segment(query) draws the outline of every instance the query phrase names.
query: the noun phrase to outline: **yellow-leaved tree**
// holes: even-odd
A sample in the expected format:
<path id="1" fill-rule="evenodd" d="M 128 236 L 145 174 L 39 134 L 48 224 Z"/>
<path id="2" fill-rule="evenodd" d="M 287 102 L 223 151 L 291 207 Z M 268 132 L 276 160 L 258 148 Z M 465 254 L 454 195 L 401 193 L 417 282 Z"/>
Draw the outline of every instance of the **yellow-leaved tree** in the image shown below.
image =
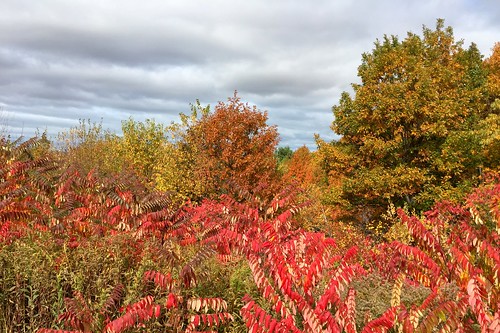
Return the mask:
<path id="1" fill-rule="evenodd" d="M 424 27 L 422 36 L 410 32 L 403 41 L 394 36 L 377 40 L 371 53 L 364 53 L 357 73 L 362 83 L 353 84 L 354 96 L 344 91 L 338 105 L 333 107 L 334 119 L 331 129 L 342 137 L 337 141 L 330 143 L 317 139 L 323 168 L 329 175 L 329 193 L 326 198 L 331 204 L 341 207 L 346 217 L 365 227 L 379 218 L 391 202 L 399 206 L 406 205 L 413 209 L 420 210 L 429 208 L 436 199 L 461 197 L 480 177 L 479 167 L 491 161 L 482 153 L 483 140 L 473 134 L 483 129 L 478 128 L 491 112 L 486 101 L 488 73 L 482 60 L 482 56 L 474 44 L 467 48 L 455 41 L 451 27 L 444 27 L 444 20 L 438 20 L 435 30 Z"/>
<path id="2" fill-rule="evenodd" d="M 143 122 L 134 120 L 132 117 L 122 122 L 122 131 L 123 135 L 120 140 L 118 148 L 119 154 L 126 163 L 125 167 L 132 167 L 134 171 L 138 174 L 145 183 L 155 186 L 155 169 L 161 158 L 167 139 L 166 130 L 165 125 L 157 122 L 153 119 L 147 119 Z"/>
<path id="3" fill-rule="evenodd" d="M 207 115 L 210 111 L 210 106 L 203 107 L 198 100 L 191 108 L 191 115 L 180 114 L 181 123 L 173 123 L 166 127 L 166 132 L 168 140 L 162 146 L 158 162 L 154 168 L 156 185 L 159 190 L 169 192 L 178 200 L 183 201 L 188 199 L 196 201 L 203 198 L 207 193 L 207 180 L 203 178 L 198 177 L 196 171 L 201 160 L 199 152 L 197 147 L 193 141 L 196 135 L 192 134 L 188 136 L 188 132 L 192 133 L 197 130 L 197 126 L 200 117 Z"/>

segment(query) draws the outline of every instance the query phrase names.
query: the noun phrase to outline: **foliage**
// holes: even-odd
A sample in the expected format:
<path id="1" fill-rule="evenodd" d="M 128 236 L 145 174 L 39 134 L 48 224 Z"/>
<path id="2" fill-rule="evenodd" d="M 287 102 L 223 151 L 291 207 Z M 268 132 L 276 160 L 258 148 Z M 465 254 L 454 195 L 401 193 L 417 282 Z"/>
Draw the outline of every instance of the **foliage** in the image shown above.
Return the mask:
<path id="1" fill-rule="evenodd" d="M 38 138 L 33 138 L 22 143 L 20 139 L 13 142 L 5 140 L 0 141 L 1 145 L 1 157 L 4 162 L 0 169 L 0 221 L 2 225 L 0 232 L 0 239 L 3 243 L 7 244 L 24 235 L 25 231 L 32 228 L 44 230 L 47 226 L 48 218 L 52 211 L 47 193 L 51 191 L 53 176 L 56 166 L 49 156 L 36 157 L 34 150 L 43 142 Z"/>
<path id="2" fill-rule="evenodd" d="M 288 146 L 282 147 L 281 146 L 276 149 L 274 156 L 275 154 L 275 160 L 276 158 L 278 172 L 282 175 L 284 174 L 287 168 L 287 163 L 290 159 L 294 153 L 292 149 Z"/>
<path id="3" fill-rule="evenodd" d="M 69 165 L 78 169 L 80 173 L 86 174 L 95 169 L 102 173 L 117 173 L 123 168 L 124 163 L 120 160 L 118 146 L 119 138 L 111 132 L 103 129 L 102 122 L 96 123 L 89 120 L 80 119 L 78 125 L 59 133 L 55 146 L 60 154 L 62 159 Z"/>
<path id="4" fill-rule="evenodd" d="M 283 168 L 284 172 L 282 176 L 282 182 L 290 186 L 302 189 L 298 194 L 298 201 L 308 202 L 308 205 L 300 212 L 296 218 L 302 228 L 311 231 L 317 231 L 321 230 L 327 232 L 331 224 L 330 209 L 321 202 L 321 176 L 322 172 L 318 160 L 317 155 L 309 150 L 306 146 L 302 146 L 292 153 L 291 157 L 283 162 Z"/>
<path id="5" fill-rule="evenodd" d="M 73 168 L 63 170 L 46 157 L 39 161 L 32 160 L 31 147 L 36 145 L 37 139 L 18 145 L 6 145 L 2 151 L 8 163 L 2 169 L 2 188 L 0 222 L 2 273 L 1 271 L 3 310 L 1 318 L 6 328 L 33 332 L 41 325 L 54 326 L 52 315 L 60 311 L 64 302 L 66 310 L 58 318 L 69 328 L 85 332 L 96 331 L 120 332 L 154 318 L 161 320 L 160 315 L 181 321 L 172 325 L 188 332 L 200 327 L 216 326 L 232 319 L 231 315 L 223 311 L 226 307 L 225 302 L 216 298 L 199 298 L 186 292 L 196 283 L 195 269 L 214 251 L 201 249 L 195 250 L 193 258 L 180 260 L 180 250 L 166 244 L 191 244 L 185 241 L 190 233 L 188 225 L 183 229 L 182 210 L 173 209 L 166 196 L 149 190 L 132 177 L 124 177 L 122 184 L 113 178 L 101 178 L 92 172 L 83 177 Z M 167 278 L 156 270 L 145 269 L 165 268 L 179 277 L 170 279 L 169 293 L 162 295 L 165 306 L 155 303 L 153 295 L 142 295 L 149 279 L 164 289 Z M 210 308 L 214 312 L 197 314 L 200 310 L 199 301 L 203 309 Z M 145 281 L 136 279 L 137 274 L 144 275 Z M 129 305 L 122 309 L 118 306 L 122 301 Z M 175 316 L 171 312 L 178 308 L 180 313 Z M 41 329 L 40 333 L 54 331 Z M 134 301 L 134 293 L 140 298 Z M 47 165 L 56 165 L 48 170 Z"/>
<path id="6" fill-rule="evenodd" d="M 338 224 L 330 230 L 332 237 L 298 228 L 300 213 L 308 209 L 299 190 L 289 186 L 271 200 L 265 200 L 242 187 L 236 197 L 226 195 L 176 207 L 166 195 L 154 192 L 132 176 L 117 179 L 94 172 L 83 175 L 48 155 L 36 157 L 31 151 L 37 147 L 38 138 L 22 143 L 3 142 L 1 153 L 6 163 L 1 169 L 0 236 L 1 330 L 9 332 L 72 332 L 151 332 L 161 330 L 184 332 L 213 329 L 240 331 L 245 327 L 251 332 L 386 331 L 392 329 L 404 332 L 450 330 L 495 332 L 499 327 L 499 276 L 500 186 L 497 178 L 484 178 L 485 183 L 469 196 L 462 206 L 442 202 L 420 219 L 398 209 L 398 214 L 411 236 L 409 242 L 380 243 L 376 247 L 360 233 L 346 225 Z M 370 299 L 376 291 L 381 299 Z"/>
<path id="7" fill-rule="evenodd" d="M 404 331 L 419 330 L 427 330 L 434 327 L 450 330 L 471 331 L 476 324 L 484 332 L 493 332 L 500 329 L 498 302 L 500 293 L 498 277 L 500 272 L 499 223 L 498 201 L 500 190 L 498 182 L 483 186 L 469 196 L 465 206 L 457 206 L 447 203 L 441 203 L 427 213 L 425 219 L 420 220 L 399 210 L 400 217 L 407 226 L 413 239 L 412 246 L 397 241 L 381 245 L 376 261 L 379 265 L 378 269 L 393 279 L 403 272 L 408 280 L 429 289 L 430 293 L 420 306 L 402 307 L 398 315 L 398 324 Z M 450 295 L 450 288 L 456 290 Z"/>
<path id="8" fill-rule="evenodd" d="M 486 85 L 488 93 L 488 101 L 492 112 L 498 115 L 500 111 L 500 42 L 498 42 L 493 46 L 492 54 L 489 58 L 485 60 L 485 65 L 489 73 Z"/>
<path id="9" fill-rule="evenodd" d="M 198 169 L 203 168 L 201 154 L 196 145 L 191 140 L 195 135 L 188 136 L 188 132 L 196 131 L 199 117 L 206 116 L 210 113 L 210 106 L 203 107 L 198 100 L 197 103 L 191 106 L 191 114 L 187 115 L 181 113 L 181 122 L 172 124 L 166 128 L 168 139 L 162 147 L 158 162 L 154 165 L 156 187 L 160 190 L 172 193 L 179 201 L 192 200 L 198 200 L 207 194 L 208 183 L 208 179 L 200 177 L 196 174 Z"/>
<path id="10" fill-rule="evenodd" d="M 163 155 L 160 159 L 160 165 L 156 165 L 156 180 L 159 188 L 165 191 L 173 191 L 182 199 L 190 199 L 198 202 L 207 197 L 216 198 L 221 194 L 231 192 L 234 187 L 243 188 L 248 191 L 266 196 L 270 196 L 274 189 L 277 181 L 276 164 L 274 157 L 274 151 L 278 141 L 278 135 L 275 127 L 266 124 L 267 114 L 242 102 L 235 92 L 234 97 L 229 99 L 227 103 L 219 102 L 216 106 L 214 112 L 210 112 L 210 106 L 203 107 L 198 103 L 192 106 L 192 115 L 181 114 L 181 123 L 171 125 L 167 130 L 170 136 L 170 141 L 163 146 Z"/>
<path id="11" fill-rule="evenodd" d="M 286 163 L 286 171 L 283 176 L 283 180 L 287 183 L 294 183 L 304 189 L 319 183 L 321 173 L 317 159 L 315 154 L 310 152 L 306 146 L 302 146 L 295 151 Z"/>
<path id="12" fill-rule="evenodd" d="M 109 296 L 99 309 L 91 305 L 79 292 L 75 292 L 73 298 L 65 298 L 66 310 L 59 317 L 59 321 L 64 321 L 66 326 L 85 332 L 123 332 L 136 327 L 141 327 L 153 329 L 160 325 L 175 332 L 192 332 L 195 328 L 217 326 L 232 320 L 232 316 L 226 312 L 227 304 L 224 300 L 216 297 L 207 298 L 190 296 L 182 289 L 187 280 L 175 279 L 170 273 L 164 274 L 156 270 L 144 271 L 142 282 L 143 287 L 150 285 L 154 287 L 146 296 L 142 296 L 139 300 L 124 306 L 120 306 L 124 297 L 124 287 L 120 284 L 116 285 L 111 291 Z M 38 332 L 51 332 L 54 330 L 42 329 Z"/>
<path id="13" fill-rule="evenodd" d="M 318 140 L 322 164 L 329 176 L 331 193 L 326 199 L 350 212 L 349 216 L 364 226 L 369 221 L 380 217 L 390 201 L 401 207 L 405 203 L 420 211 L 430 208 L 433 202 L 441 200 L 449 194 L 461 198 L 477 181 L 479 167 L 488 164 L 495 168 L 499 166 L 484 154 L 484 141 L 476 137 L 474 131 L 486 131 L 484 120 L 488 113 L 484 99 L 487 74 L 476 46 L 472 44 L 468 49 L 464 49 L 460 42 L 455 42 L 451 27 L 445 28 L 442 20 L 438 20 L 435 31 L 424 27 L 422 37 L 411 33 L 402 41 L 393 35 L 376 42 L 372 52 L 364 54 L 358 73 L 362 83 L 353 85 L 355 96 L 344 93 L 339 102 L 333 109 L 335 119 L 331 128 L 341 136 L 340 141 L 330 144 Z"/>
<path id="14" fill-rule="evenodd" d="M 227 103 L 219 102 L 215 108 L 214 113 L 202 116 L 195 129 L 187 132 L 188 142 L 192 142 L 200 156 L 201 162 L 197 166 L 195 174 L 200 179 L 209 179 L 208 194 L 218 194 L 222 191 L 231 191 L 234 185 L 252 193 L 270 196 L 273 192 L 276 175 L 275 168 L 274 152 L 278 141 L 278 134 L 275 127 L 267 125 L 267 113 L 259 110 L 254 106 L 243 103 L 235 93 L 234 97 L 230 98 Z"/>
<path id="15" fill-rule="evenodd" d="M 294 202 L 294 193 L 284 192 L 266 205 L 256 197 L 247 197 L 246 202 L 239 202 L 224 195 L 221 202 L 206 201 L 195 210 L 195 221 L 201 224 L 200 229 L 205 243 L 212 244 L 218 251 L 220 256 L 226 260 L 235 254 L 245 256 L 250 267 L 256 285 L 261 295 L 261 303 L 247 295 L 244 299 L 246 304 L 241 308 L 241 315 L 249 330 L 254 332 L 291 331 L 317 331 L 321 327 L 346 327 L 350 330 L 354 329 L 354 290 L 349 291 L 345 300 L 341 294 L 355 275 L 362 272 L 361 266 L 350 262 L 357 250 L 352 249 L 344 256 L 335 254 L 335 242 L 322 234 L 295 230 L 292 216 L 298 212 L 302 207 Z M 332 307 L 338 311 L 336 315 L 329 311 Z"/>
<path id="16" fill-rule="evenodd" d="M 131 118 L 122 122 L 122 128 L 123 136 L 119 143 L 119 153 L 127 163 L 131 165 L 138 174 L 146 183 L 154 185 L 155 166 L 160 161 L 160 157 L 163 152 L 162 147 L 167 142 L 166 134 L 166 130 L 163 124 L 157 122 L 153 119 L 146 119 L 145 122 L 135 121 Z"/>

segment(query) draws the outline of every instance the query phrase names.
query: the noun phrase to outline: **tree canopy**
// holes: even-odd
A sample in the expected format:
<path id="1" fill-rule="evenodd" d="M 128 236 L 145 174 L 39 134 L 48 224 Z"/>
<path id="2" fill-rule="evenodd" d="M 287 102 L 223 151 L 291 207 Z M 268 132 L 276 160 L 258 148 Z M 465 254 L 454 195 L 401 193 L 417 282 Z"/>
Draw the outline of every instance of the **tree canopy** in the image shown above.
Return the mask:
<path id="1" fill-rule="evenodd" d="M 197 200 L 202 198 L 215 196 L 235 190 L 243 190 L 256 195 L 268 196 L 275 188 L 277 180 L 276 162 L 274 157 L 274 153 L 278 142 L 278 133 L 276 127 L 267 125 L 267 113 L 245 103 L 235 94 L 227 103 L 219 102 L 212 113 L 209 107 L 202 107 L 199 103 L 193 106 L 191 115 L 182 115 L 182 123 L 172 125 L 169 129 L 172 139 L 166 146 L 166 150 L 159 167 L 157 180 L 161 190 L 168 190 L 180 193 L 185 197 Z"/>
<path id="2" fill-rule="evenodd" d="M 210 181 L 210 192 L 215 193 L 227 190 L 235 186 L 255 194 L 269 194 L 276 179 L 276 162 L 274 158 L 274 154 L 279 138 L 276 127 L 267 125 L 267 112 L 262 112 L 255 106 L 251 106 L 241 101 L 239 97 L 235 94 L 227 103 L 221 102 L 217 104 L 213 113 L 203 115 L 194 127 L 187 131 L 186 138 L 196 149 L 199 154 L 198 159 L 202 161 L 198 165 L 197 175 L 201 178 L 208 177 Z"/>
<path id="3" fill-rule="evenodd" d="M 333 107 L 334 120 L 330 128 L 342 138 L 330 144 L 318 140 L 323 166 L 330 176 L 330 201 L 356 213 L 360 221 L 367 221 L 381 214 L 389 202 L 421 209 L 427 208 L 445 192 L 459 196 L 462 188 L 469 187 L 479 175 L 478 168 L 487 162 L 488 157 L 481 154 L 483 142 L 480 136 L 475 135 L 483 121 L 489 113 L 486 90 L 489 77 L 480 53 L 474 43 L 465 49 L 461 42 L 455 41 L 451 27 L 444 27 L 444 20 L 438 20 L 435 31 L 424 26 L 422 36 L 410 32 L 402 42 L 395 36 L 388 36 L 376 41 L 372 52 L 363 54 L 358 73 L 362 83 L 352 85 L 354 96 L 344 91 L 338 105 Z"/>

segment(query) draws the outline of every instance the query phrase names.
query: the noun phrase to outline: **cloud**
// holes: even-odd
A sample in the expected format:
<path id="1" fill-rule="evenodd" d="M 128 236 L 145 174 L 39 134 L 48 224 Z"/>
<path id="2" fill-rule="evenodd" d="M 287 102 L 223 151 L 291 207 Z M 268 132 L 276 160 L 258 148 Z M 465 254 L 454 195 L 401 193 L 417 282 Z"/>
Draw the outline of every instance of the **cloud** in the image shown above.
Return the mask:
<path id="1" fill-rule="evenodd" d="M 25 0 L 3 0 L 0 4 L 0 103 L 12 135 L 32 135 L 37 128 L 48 131 L 51 136 L 78 123 L 79 117 L 99 121 L 102 117 L 104 126 L 118 132 L 122 121 L 131 116 L 138 120 L 150 118 L 165 122 L 176 121 L 180 112 L 189 112 L 189 104 L 199 100 L 213 105 L 238 91 L 242 99 L 268 112 L 270 124 L 276 124 L 282 137 L 281 144 L 296 148 L 304 144 L 314 149 L 314 132 L 329 140 L 336 137 L 329 127 L 333 118 L 331 107 L 338 102 L 342 91 L 349 91 L 351 83 L 359 81 L 356 76 L 362 52 L 371 52 L 375 39 L 394 34 L 404 38 L 409 30 L 420 34 L 423 25 L 433 28 L 438 17 L 454 28 L 456 38 L 477 43 L 482 53 L 487 56 L 500 31 L 500 6 L 496 1 L 448 0 L 397 1 L 391 0 L 332 1 L 320 0 L 312 2 L 292 0 L 263 1 L 193 0 L 108 1 L 80 0 L 69 1 L 51 0 L 36 2 Z"/>

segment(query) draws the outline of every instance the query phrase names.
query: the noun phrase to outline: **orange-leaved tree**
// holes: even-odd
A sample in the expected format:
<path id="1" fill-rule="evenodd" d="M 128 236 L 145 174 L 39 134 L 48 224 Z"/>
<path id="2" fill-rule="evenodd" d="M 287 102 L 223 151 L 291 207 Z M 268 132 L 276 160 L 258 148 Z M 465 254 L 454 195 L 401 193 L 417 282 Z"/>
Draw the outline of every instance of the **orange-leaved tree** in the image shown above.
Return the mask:
<path id="1" fill-rule="evenodd" d="M 297 219 L 302 227 L 307 230 L 321 230 L 328 233 L 333 229 L 331 221 L 332 214 L 330 209 L 321 202 L 321 196 L 323 176 L 317 152 L 311 152 L 306 146 L 302 146 L 295 151 L 289 159 L 283 162 L 285 171 L 282 177 L 283 182 L 290 185 L 297 186 L 303 190 L 299 196 L 303 200 L 309 203 L 308 207 L 301 212 L 297 217 Z M 337 223 L 334 228 L 338 228 Z"/>
<path id="2" fill-rule="evenodd" d="M 195 145 L 200 155 L 197 173 L 199 177 L 210 179 L 211 187 L 210 192 L 219 194 L 221 190 L 228 190 L 235 185 L 240 188 L 247 190 L 253 193 L 263 193 L 269 195 L 276 178 L 274 154 L 278 140 L 278 135 L 276 127 L 267 125 L 267 113 L 259 110 L 254 106 L 243 103 L 235 92 L 234 97 L 230 98 L 227 103 L 219 102 L 212 113 L 202 116 L 195 128 L 187 133 L 189 141 Z"/>
<path id="3" fill-rule="evenodd" d="M 276 164 L 274 154 L 278 140 L 278 135 L 276 127 L 267 125 L 267 113 L 261 111 L 254 106 L 243 103 L 235 93 L 234 97 L 230 98 L 227 103 L 219 102 L 216 106 L 214 111 L 210 112 L 209 106 L 203 107 L 198 103 L 192 107 L 192 112 L 190 116 L 181 114 L 182 123 L 173 125 L 166 130 L 171 137 L 165 147 L 166 154 L 162 157 L 162 164 L 157 169 L 157 182 L 162 190 L 179 192 L 180 196 L 197 201 L 207 197 L 216 197 L 223 193 L 228 193 L 236 189 L 245 191 L 265 197 L 273 193 L 277 179 Z"/>
<path id="4" fill-rule="evenodd" d="M 498 114 L 500 111 L 500 42 L 498 42 L 493 46 L 492 54 L 489 58 L 485 60 L 485 64 L 488 71 L 488 77 L 486 85 L 488 92 L 490 106 L 493 111 Z"/>
<path id="5" fill-rule="evenodd" d="M 295 151 L 291 157 L 286 163 L 286 171 L 283 176 L 284 181 L 288 183 L 298 183 L 303 189 L 315 184 L 318 184 L 320 180 L 321 172 L 318 161 L 314 153 L 311 152 L 306 146 L 302 146 Z"/>

